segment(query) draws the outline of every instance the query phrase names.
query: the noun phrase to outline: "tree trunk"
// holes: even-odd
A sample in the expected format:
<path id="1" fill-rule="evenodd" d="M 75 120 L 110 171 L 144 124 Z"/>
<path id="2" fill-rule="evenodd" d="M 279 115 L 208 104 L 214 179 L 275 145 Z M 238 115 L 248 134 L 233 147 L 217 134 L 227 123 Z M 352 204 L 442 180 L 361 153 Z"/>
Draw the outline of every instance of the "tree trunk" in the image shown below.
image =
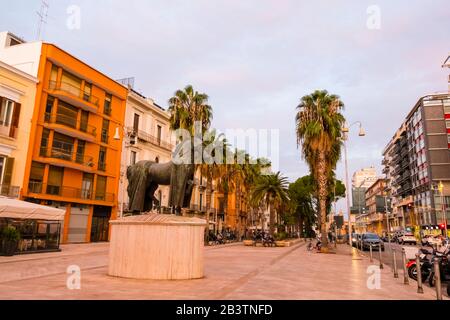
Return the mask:
<path id="1" fill-rule="evenodd" d="M 325 152 L 319 152 L 318 159 L 317 167 L 317 171 L 318 177 L 317 176 L 318 186 L 318 195 L 320 215 L 319 220 L 320 218 L 320 229 L 322 242 L 322 246 L 324 247 L 328 246 L 328 240 L 326 226 L 326 210 L 327 188 L 327 180 L 326 167 Z"/>
<path id="2" fill-rule="evenodd" d="M 269 204 L 269 231 L 271 236 L 275 235 L 274 234 L 275 226 L 274 219 L 275 221 L 275 213 L 273 208 L 273 204 Z"/>

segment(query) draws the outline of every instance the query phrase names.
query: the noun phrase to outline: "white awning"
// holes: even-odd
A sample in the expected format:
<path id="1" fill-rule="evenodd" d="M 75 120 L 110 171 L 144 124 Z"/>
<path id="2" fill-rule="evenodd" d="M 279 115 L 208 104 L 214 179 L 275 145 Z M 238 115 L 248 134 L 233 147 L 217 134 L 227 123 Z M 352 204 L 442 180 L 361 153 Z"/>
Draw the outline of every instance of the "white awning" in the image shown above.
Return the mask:
<path id="1" fill-rule="evenodd" d="M 65 210 L 55 208 L 47 206 L 40 205 L 28 202 L 4 197 L 0 197 L 0 218 L 30 219 L 37 220 L 49 220 L 53 221 L 58 220 L 64 220 Z"/>

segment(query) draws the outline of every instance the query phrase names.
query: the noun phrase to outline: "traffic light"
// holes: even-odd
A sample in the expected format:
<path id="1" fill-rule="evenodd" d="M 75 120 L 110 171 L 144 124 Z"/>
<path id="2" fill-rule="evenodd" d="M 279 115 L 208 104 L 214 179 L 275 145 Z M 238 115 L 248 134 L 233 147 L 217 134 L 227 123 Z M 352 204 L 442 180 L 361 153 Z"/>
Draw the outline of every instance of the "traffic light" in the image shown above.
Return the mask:
<path id="1" fill-rule="evenodd" d="M 439 225 L 439 229 L 444 230 L 445 229 L 445 225 L 442 223 L 440 224 Z"/>

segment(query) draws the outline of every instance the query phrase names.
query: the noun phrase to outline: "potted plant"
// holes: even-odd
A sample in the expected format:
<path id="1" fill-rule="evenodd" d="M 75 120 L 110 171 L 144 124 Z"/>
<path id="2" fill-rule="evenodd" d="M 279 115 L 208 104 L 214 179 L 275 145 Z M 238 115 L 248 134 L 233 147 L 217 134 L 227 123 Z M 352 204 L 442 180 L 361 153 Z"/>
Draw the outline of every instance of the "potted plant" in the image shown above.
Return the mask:
<path id="1" fill-rule="evenodd" d="M 3 229 L 2 236 L 2 240 L 3 254 L 6 256 L 10 256 L 14 255 L 15 251 L 17 250 L 18 242 L 20 238 L 20 234 L 18 230 L 14 227 L 12 226 L 8 226 Z"/>

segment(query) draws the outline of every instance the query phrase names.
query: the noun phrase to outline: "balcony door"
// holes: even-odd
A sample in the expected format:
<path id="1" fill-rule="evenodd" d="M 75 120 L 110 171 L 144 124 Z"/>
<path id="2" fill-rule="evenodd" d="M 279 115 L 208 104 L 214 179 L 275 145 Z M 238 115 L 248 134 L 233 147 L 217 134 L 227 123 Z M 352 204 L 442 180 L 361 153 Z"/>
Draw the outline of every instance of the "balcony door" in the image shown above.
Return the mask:
<path id="1" fill-rule="evenodd" d="M 91 230 L 91 242 L 97 242 L 108 241 L 109 226 L 109 222 L 111 215 L 111 207 L 99 206 L 94 206 L 92 221 Z"/>
<path id="2" fill-rule="evenodd" d="M 92 197 L 93 185 L 94 175 L 89 173 L 83 173 L 82 188 L 81 195 L 83 199 L 91 199 Z"/>
<path id="3" fill-rule="evenodd" d="M 50 165 L 49 169 L 47 187 L 47 194 L 54 195 L 62 195 L 62 185 L 64 172 L 64 168 L 60 167 L 52 166 Z"/>

